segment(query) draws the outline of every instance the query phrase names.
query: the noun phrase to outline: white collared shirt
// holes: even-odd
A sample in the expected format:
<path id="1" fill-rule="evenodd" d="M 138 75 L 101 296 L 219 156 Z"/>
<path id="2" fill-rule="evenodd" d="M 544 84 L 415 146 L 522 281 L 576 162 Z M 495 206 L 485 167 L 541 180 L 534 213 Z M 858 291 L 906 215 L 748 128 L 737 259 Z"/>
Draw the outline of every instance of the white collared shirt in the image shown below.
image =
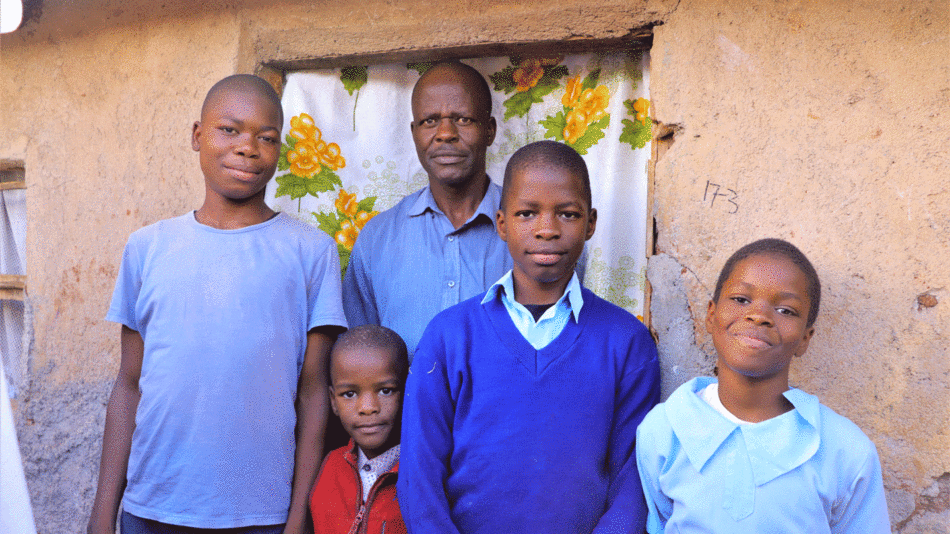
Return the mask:
<path id="1" fill-rule="evenodd" d="M 367 499 L 371 489 L 380 476 L 392 469 L 399 459 L 400 449 L 400 445 L 398 444 L 373 459 L 368 459 L 361 448 L 357 447 L 358 452 L 357 465 L 362 487 L 362 497 L 364 503 Z"/>
<path id="2" fill-rule="evenodd" d="M 559 300 L 544 312 L 537 321 L 526 307 L 514 300 L 514 289 L 512 271 L 508 271 L 505 275 L 489 288 L 481 303 L 483 304 L 500 296 L 502 302 L 517 329 L 536 350 L 540 350 L 549 344 L 560 335 L 572 315 L 577 323 L 583 304 L 583 299 L 580 282 L 577 273 L 573 273 L 571 279 Z"/>

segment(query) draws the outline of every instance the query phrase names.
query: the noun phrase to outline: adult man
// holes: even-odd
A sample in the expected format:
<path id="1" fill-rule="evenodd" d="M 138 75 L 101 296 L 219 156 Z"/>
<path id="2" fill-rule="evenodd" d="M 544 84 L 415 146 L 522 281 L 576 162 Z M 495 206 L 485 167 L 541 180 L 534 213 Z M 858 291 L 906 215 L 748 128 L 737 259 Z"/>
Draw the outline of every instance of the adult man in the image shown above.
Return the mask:
<path id="1" fill-rule="evenodd" d="M 419 159 L 428 176 L 429 186 L 404 197 L 397 205 L 373 218 L 362 230 L 352 252 L 343 285 L 344 309 L 350 326 L 372 323 L 390 327 L 402 336 L 412 355 L 426 325 L 439 311 L 483 292 L 511 268 L 511 260 L 504 243 L 497 235 L 494 222 L 501 195 L 500 187 L 490 182 L 486 172 L 485 151 L 494 141 L 497 125 L 491 114 L 491 94 L 485 79 L 472 67 L 456 62 L 436 64 L 420 78 L 412 93 L 413 121 L 410 126 Z"/>

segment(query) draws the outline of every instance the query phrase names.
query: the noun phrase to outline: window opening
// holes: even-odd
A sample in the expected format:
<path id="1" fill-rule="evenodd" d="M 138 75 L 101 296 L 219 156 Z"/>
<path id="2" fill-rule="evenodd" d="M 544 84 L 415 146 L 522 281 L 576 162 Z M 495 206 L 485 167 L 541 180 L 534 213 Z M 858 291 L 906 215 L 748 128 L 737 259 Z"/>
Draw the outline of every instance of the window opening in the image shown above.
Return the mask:
<path id="1" fill-rule="evenodd" d="M 643 318 L 648 237 L 648 163 L 651 153 L 652 125 L 649 107 L 649 54 L 638 47 L 613 48 L 564 54 L 539 52 L 535 46 L 518 55 L 461 59 L 481 72 L 490 85 L 497 128 L 496 139 L 487 154 L 488 175 L 499 185 L 508 159 L 519 147 L 537 140 L 552 139 L 572 145 L 585 159 L 590 170 L 594 206 L 598 211 L 597 231 L 587 247 L 585 287 Z M 432 63 L 395 63 L 358 65 L 360 59 L 353 59 L 355 65 L 287 73 L 282 96 L 285 117 L 283 145 L 276 178 L 267 186 L 267 203 L 321 228 L 336 240 L 343 267 L 364 222 L 428 183 L 426 175 L 418 161 L 409 128 L 411 120 L 410 95 L 416 80 Z"/>
<path id="2" fill-rule="evenodd" d="M 31 329 L 27 323 L 32 321 L 27 293 L 25 246 L 26 224 L 26 191 L 25 170 L 22 163 L 0 162 L 0 353 L 3 359 L 3 366 L 9 386 L 9 396 L 14 397 L 25 385 Z"/>

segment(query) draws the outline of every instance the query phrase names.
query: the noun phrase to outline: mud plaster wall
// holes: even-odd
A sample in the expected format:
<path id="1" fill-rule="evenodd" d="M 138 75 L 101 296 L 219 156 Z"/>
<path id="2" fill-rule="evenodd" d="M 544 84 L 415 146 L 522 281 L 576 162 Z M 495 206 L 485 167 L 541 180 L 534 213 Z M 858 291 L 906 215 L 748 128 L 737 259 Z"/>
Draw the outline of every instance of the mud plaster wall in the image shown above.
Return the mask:
<path id="1" fill-rule="evenodd" d="M 654 24 L 651 91 L 661 143 L 655 163 L 653 204 L 658 241 L 648 272 L 653 286 L 652 322 L 659 338 L 666 393 L 689 377 L 710 372 L 715 357 L 701 322 L 717 270 L 734 249 L 757 237 L 778 236 L 792 240 L 811 256 L 825 285 L 823 308 L 809 352 L 794 364 L 793 381 L 860 425 L 879 447 L 895 532 L 950 532 L 950 353 L 950 282 L 948 142 L 950 138 L 950 18 L 946 2 L 753 1 L 741 3 L 704 0 L 618 2 L 461 2 L 434 15 L 430 3 L 419 0 L 272 4 L 266 11 L 236 2 L 129 2 L 81 0 L 60 6 L 33 2 L 32 18 L 19 32 L 0 38 L 0 159 L 24 161 L 28 184 L 28 284 L 36 315 L 30 389 L 17 402 L 18 429 L 40 533 L 81 532 L 93 498 L 105 406 L 118 361 L 118 327 L 103 321 L 124 241 L 134 229 L 198 206 L 204 191 L 187 135 L 208 86 L 229 73 L 254 71 L 263 61 L 286 64 L 324 57 L 394 53 L 517 42 L 618 38 Z M 727 195 L 711 200 L 709 181 Z"/>

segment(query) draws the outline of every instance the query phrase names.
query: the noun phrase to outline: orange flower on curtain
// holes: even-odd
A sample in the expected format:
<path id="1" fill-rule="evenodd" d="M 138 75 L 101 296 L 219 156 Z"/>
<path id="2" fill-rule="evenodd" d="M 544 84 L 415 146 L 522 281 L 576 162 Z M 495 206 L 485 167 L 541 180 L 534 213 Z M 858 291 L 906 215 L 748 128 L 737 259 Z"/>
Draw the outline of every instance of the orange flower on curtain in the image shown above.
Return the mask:
<path id="1" fill-rule="evenodd" d="M 494 84 L 494 90 L 507 94 L 514 93 L 502 103 L 505 108 L 504 121 L 516 116 L 524 117 L 528 112 L 533 104 L 542 102 L 543 97 L 551 92 L 559 86 L 558 80 L 569 73 L 566 66 L 560 64 L 564 57 L 559 55 L 552 57 L 510 57 L 511 64 L 500 71 L 489 76 L 490 81 Z"/>
<path id="2" fill-rule="evenodd" d="M 604 130 L 609 124 L 609 117 L 607 110 L 611 96 L 606 85 L 597 85 L 601 69 L 596 69 L 583 78 L 578 74 L 568 79 L 561 101 L 564 109 L 553 116 L 549 116 L 539 123 L 546 128 L 545 137 L 565 142 L 583 155 L 605 135 Z"/>

